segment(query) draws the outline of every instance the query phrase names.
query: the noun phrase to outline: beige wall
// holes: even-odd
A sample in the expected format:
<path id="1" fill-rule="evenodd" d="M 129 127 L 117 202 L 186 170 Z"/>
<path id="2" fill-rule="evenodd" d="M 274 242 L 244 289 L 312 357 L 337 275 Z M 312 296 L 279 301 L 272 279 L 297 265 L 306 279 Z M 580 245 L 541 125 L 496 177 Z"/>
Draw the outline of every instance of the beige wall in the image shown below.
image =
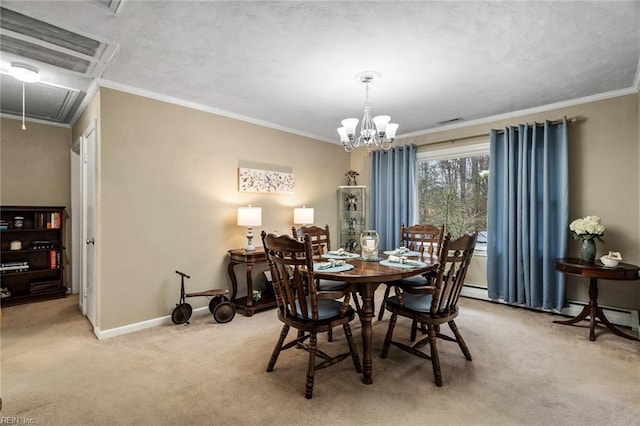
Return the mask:
<path id="1" fill-rule="evenodd" d="M 69 205 L 69 147 L 94 119 L 98 119 L 99 203 L 98 249 L 99 329 L 104 330 L 168 315 L 178 299 L 178 280 L 173 271 L 178 268 L 193 275 L 187 289 L 228 288 L 226 249 L 243 247 L 245 230 L 235 225 L 235 207 L 251 203 L 263 207 L 263 225 L 255 230 L 289 232 L 293 207 L 304 204 L 315 208 L 316 222 L 337 230 L 336 187 L 344 184 L 344 172 L 350 168 L 359 172 L 358 183 L 368 185 L 369 159 L 364 149 L 348 155 L 338 146 L 108 89 L 100 89 L 74 129 L 31 123 L 22 131 L 18 120 L 1 119 L 0 175 L 2 204 Z M 610 250 L 621 251 L 626 262 L 640 264 L 640 180 L 639 117 L 640 95 L 630 95 L 552 111 L 401 140 L 421 145 L 488 132 L 492 128 L 528 121 L 580 116 L 585 120 L 570 126 L 570 217 L 574 218 L 589 214 L 599 214 L 607 227 L 604 244 L 598 246 L 600 254 Z M 296 177 L 295 195 L 246 194 L 237 192 L 237 162 L 250 161 L 292 167 Z M 636 282 L 604 282 L 600 287 L 600 301 L 604 306 L 640 308 L 640 289 Z M 588 301 L 585 282 L 571 278 L 566 292 L 570 299 Z M 578 244 L 570 241 L 570 255 L 577 255 Z M 192 300 L 194 307 L 204 306 L 205 301 Z"/>
<path id="2" fill-rule="evenodd" d="M 168 315 L 178 300 L 180 283 L 174 270 L 181 270 L 191 275 L 187 291 L 197 291 L 212 288 L 231 288 L 227 273 L 227 250 L 246 246 L 246 229 L 236 227 L 236 207 L 250 204 L 263 207 L 263 225 L 253 229 L 258 244 L 261 230 L 290 233 L 294 207 L 304 204 L 315 209 L 315 222 L 337 229 L 336 187 L 344 183 L 344 174 L 349 168 L 349 156 L 341 147 L 207 113 L 103 88 L 100 92 L 100 172 L 99 193 L 100 237 L 96 240 L 100 255 L 99 268 L 100 308 L 99 329 L 104 330 Z M 295 175 L 295 194 L 289 195 L 238 193 L 237 172 L 239 161 L 250 161 L 292 168 Z M 189 301 L 195 307 L 206 305 L 206 299 Z M 240 279 L 245 272 L 239 267 Z"/>
<path id="3" fill-rule="evenodd" d="M 560 119 L 564 116 L 581 118 L 581 122 L 569 125 L 569 151 L 570 219 L 591 215 L 599 215 L 606 227 L 604 244 L 598 243 L 598 256 L 605 254 L 610 250 L 620 251 L 625 261 L 640 265 L 640 179 L 639 168 L 640 148 L 639 131 L 640 125 L 639 113 L 640 93 L 530 115 L 452 130 L 401 139 L 399 143 L 412 143 L 422 146 L 437 142 L 486 133 L 492 128 L 500 128 L 518 123 Z M 637 281 L 625 282 L 604 281 L 599 287 L 599 303 L 605 306 L 640 309 L 640 287 Z M 588 302 L 588 287 L 583 280 L 571 277 L 567 282 L 567 299 Z M 360 173 L 359 177 L 365 185 L 369 179 L 369 156 L 363 150 L 353 152 L 351 162 L 352 168 Z M 578 243 L 571 240 L 569 244 L 569 255 L 578 256 Z"/>
<path id="4" fill-rule="evenodd" d="M 70 230 L 68 218 L 70 206 L 70 146 L 71 128 L 27 122 L 25 131 L 21 129 L 22 124 L 21 120 L 2 118 L 0 122 L 0 205 L 38 206 L 65 206 L 67 215 L 65 226 L 66 241 L 70 241 Z M 64 284 L 70 287 L 70 275 L 68 271 L 70 255 L 69 247 L 67 247 L 63 264 L 67 270 L 64 277 Z"/>
<path id="5" fill-rule="evenodd" d="M 4 118 L 0 120 L 0 177 L 1 205 L 70 206 L 70 148 L 71 128 L 46 125 L 30 122 L 26 122 L 26 130 L 21 130 L 21 121 Z"/>

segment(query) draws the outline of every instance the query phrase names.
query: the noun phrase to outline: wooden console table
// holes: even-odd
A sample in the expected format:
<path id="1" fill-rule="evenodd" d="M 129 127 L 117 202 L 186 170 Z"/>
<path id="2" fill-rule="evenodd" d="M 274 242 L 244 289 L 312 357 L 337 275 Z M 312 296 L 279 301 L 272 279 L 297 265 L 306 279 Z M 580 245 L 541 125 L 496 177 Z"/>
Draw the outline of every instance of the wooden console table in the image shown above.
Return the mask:
<path id="1" fill-rule="evenodd" d="M 636 337 L 624 333 L 614 326 L 606 317 L 603 311 L 598 305 L 597 300 L 598 296 L 597 279 L 616 280 L 638 280 L 640 267 L 631 264 L 621 263 L 615 267 L 606 267 L 599 261 L 592 263 L 586 263 L 577 258 L 561 258 L 556 260 L 556 270 L 562 273 L 582 277 L 590 278 L 589 295 L 589 305 L 585 306 L 581 312 L 574 318 L 567 320 L 552 321 L 558 324 L 571 325 L 583 320 L 588 316 L 590 319 L 590 325 L 589 340 L 595 341 L 595 323 L 597 318 L 610 330 L 615 334 L 622 337 L 633 340 L 640 340 Z"/>
<path id="2" fill-rule="evenodd" d="M 276 306 L 276 301 L 272 292 L 263 292 L 260 300 L 256 302 L 252 299 L 253 291 L 252 269 L 254 265 L 268 262 L 263 247 L 256 247 L 255 251 L 247 251 L 244 249 L 236 249 L 228 250 L 230 261 L 228 267 L 228 273 L 231 280 L 232 287 L 231 302 L 247 316 L 251 316 L 256 312 L 274 307 Z M 235 265 L 244 264 L 246 269 L 246 273 L 247 297 L 237 298 L 237 280 L 235 272 Z"/>

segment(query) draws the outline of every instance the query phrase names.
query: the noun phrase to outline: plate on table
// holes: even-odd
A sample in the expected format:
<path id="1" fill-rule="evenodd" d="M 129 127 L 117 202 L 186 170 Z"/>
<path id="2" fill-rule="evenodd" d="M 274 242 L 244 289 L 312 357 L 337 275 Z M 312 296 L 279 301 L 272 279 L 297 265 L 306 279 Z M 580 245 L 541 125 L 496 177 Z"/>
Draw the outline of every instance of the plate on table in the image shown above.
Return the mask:
<path id="1" fill-rule="evenodd" d="M 406 268 L 410 269 L 411 268 L 419 268 L 427 266 L 427 264 L 423 262 L 416 262 L 419 264 L 409 264 L 396 262 L 392 262 L 387 259 L 380 261 L 380 264 L 386 266 L 393 267 Z"/>
<path id="2" fill-rule="evenodd" d="M 407 251 L 402 253 L 398 253 L 397 250 L 390 250 L 382 252 L 387 255 L 393 255 L 411 257 L 420 256 L 421 254 L 420 252 L 414 251 Z"/>
<path id="3" fill-rule="evenodd" d="M 350 270 L 354 268 L 354 266 L 348 263 L 341 265 L 330 267 L 322 267 L 327 266 L 331 264 L 330 262 L 315 262 L 314 265 L 314 271 L 319 273 L 326 272 L 342 272 Z"/>
<path id="4" fill-rule="evenodd" d="M 346 252 L 341 254 L 336 254 L 326 253 L 322 255 L 323 258 L 330 259 L 339 259 L 337 260 L 354 259 L 360 256 L 359 255 L 355 253 Z"/>

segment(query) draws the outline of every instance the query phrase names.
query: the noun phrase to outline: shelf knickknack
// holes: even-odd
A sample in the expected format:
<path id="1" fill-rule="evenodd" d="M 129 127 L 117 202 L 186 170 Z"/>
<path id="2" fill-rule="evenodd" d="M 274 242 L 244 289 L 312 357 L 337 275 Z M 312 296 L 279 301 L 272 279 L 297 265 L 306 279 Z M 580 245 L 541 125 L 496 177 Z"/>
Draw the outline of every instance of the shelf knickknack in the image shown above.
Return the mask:
<path id="1" fill-rule="evenodd" d="M 295 181 L 293 173 L 288 173 L 269 170 L 264 170 L 240 167 L 238 170 L 239 182 L 239 192 L 253 192 L 264 193 L 287 194 L 293 194 Z"/>

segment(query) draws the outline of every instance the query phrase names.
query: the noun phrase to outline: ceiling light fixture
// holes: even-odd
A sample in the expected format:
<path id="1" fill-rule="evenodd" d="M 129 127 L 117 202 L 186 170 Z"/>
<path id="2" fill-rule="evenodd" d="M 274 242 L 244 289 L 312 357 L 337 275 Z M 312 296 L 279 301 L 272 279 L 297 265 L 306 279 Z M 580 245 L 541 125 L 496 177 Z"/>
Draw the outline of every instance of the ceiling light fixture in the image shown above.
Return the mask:
<path id="1" fill-rule="evenodd" d="M 29 66 L 25 65 L 12 63 L 9 69 L 9 74 L 16 78 L 18 80 L 22 82 L 22 130 L 26 130 L 25 121 L 25 83 L 34 83 L 40 81 L 40 76 L 37 70 Z"/>
<path id="2" fill-rule="evenodd" d="M 41 78 L 37 70 L 29 66 L 21 64 L 12 63 L 9 69 L 9 74 L 13 76 L 20 81 L 24 83 L 32 83 L 40 81 Z"/>
<path id="3" fill-rule="evenodd" d="M 390 149 L 391 145 L 395 138 L 396 132 L 399 126 L 397 123 L 389 123 L 391 116 L 383 115 L 377 116 L 372 118 L 369 103 L 369 84 L 381 79 L 381 74 L 374 71 L 364 71 L 355 76 L 356 81 L 365 85 L 366 95 L 364 106 L 364 113 L 361 125 L 360 134 L 356 139 L 355 134 L 359 120 L 356 118 L 349 118 L 341 121 L 342 127 L 338 128 L 337 130 L 344 147 L 347 152 L 351 152 L 362 143 L 367 147 L 368 152 L 372 144 L 386 151 Z"/>

